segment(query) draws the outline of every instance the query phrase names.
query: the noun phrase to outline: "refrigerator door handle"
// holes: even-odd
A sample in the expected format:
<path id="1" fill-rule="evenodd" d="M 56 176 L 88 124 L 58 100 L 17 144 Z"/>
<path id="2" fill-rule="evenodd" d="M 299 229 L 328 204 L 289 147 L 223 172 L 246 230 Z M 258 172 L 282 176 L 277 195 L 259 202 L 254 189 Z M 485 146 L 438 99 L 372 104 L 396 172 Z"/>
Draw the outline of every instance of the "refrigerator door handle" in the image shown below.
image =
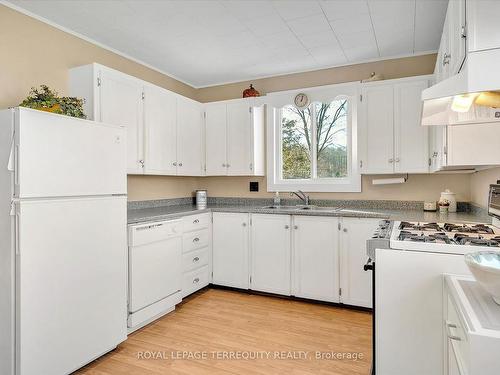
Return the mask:
<path id="1" fill-rule="evenodd" d="M 15 142 L 13 138 L 11 145 L 10 151 L 7 168 L 8 171 L 14 171 L 15 169 Z"/>

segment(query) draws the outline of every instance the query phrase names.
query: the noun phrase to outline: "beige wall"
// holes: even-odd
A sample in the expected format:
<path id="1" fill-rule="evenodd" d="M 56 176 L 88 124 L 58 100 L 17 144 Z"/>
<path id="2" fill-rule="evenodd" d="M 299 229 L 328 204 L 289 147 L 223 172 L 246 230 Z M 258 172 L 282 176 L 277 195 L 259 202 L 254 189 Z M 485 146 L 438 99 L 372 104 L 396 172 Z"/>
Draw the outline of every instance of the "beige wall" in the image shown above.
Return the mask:
<path id="1" fill-rule="evenodd" d="M 346 66 L 326 69 L 302 73 L 286 75 L 269 78 L 261 79 L 199 89 L 197 95 L 199 101 L 206 102 L 238 98 L 241 97 L 243 90 L 249 87 L 250 83 L 263 95 L 270 92 L 318 86 L 339 83 L 357 81 L 368 78 L 371 72 L 375 72 L 383 75 L 385 79 L 392 79 L 433 73 L 436 57 L 435 53 L 416 57 L 395 59 Z"/>
<path id="2" fill-rule="evenodd" d="M 245 82 L 197 90 L 174 79 L 17 12 L 0 4 L 0 44 L 2 51 L 0 62 L 0 108 L 15 106 L 28 94 L 30 87 L 46 84 L 63 94 L 67 94 L 68 69 L 75 66 L 97 62 L 135 76 L 184 95 L 202 101 L 220 100 L 240 97 L 242 90 L 248 86 L 250 82 Z M 383 74 L 387 78 L 393 78 L 432 73 L 435 59 L 435 54 L 410 58 L 390 60 L 256 80 L 252 81 L 261 93 L 359 80 L 368 77 L 372 71 Z M 210 177 L 204 178 L 152 176 L 128 176 L 129 200 L 168 198 L 189 196 L 197 188 L 208 188 L 210 196 L 272 196 L 265 192 L 265 178 Z M 372 187 L 370 177 L 363 177 L 363 193 L 312 194 L 319 197 L 366 199 L 404 199 L 413 200 L 436 199 L 444 188 L 449 188 L 457 192 L 459 200 L 468 200 L 470 196 L 470 177 L 465 175 L 427 176 L 411 175 L 408 183 L 401 185 Z M 247 190 L 249 180 L 261 181 L 261 193 L 251 193 Z"/>
<path id="3" fill-rule="evenodd" d="M 488 193 L 490 184 L 495 184 L 500 178 L 500 168 L 494 168 L 474 173 L 471 177 L 471 202 L 472 202 L 486 209 L 488 202 Z"/>

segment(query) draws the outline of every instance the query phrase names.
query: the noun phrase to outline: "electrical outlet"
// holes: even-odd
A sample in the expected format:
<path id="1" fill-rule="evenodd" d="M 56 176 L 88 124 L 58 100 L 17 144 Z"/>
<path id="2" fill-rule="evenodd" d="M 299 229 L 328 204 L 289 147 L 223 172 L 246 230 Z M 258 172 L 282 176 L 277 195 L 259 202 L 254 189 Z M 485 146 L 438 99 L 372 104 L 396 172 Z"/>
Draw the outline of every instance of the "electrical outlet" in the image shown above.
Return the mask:
<path id="1" fill-rule="evenodd" d="M 249 188 L 250 192 L 258 192 L 259 190 L 259 182 L 251 181 L 249 184 Z"/>

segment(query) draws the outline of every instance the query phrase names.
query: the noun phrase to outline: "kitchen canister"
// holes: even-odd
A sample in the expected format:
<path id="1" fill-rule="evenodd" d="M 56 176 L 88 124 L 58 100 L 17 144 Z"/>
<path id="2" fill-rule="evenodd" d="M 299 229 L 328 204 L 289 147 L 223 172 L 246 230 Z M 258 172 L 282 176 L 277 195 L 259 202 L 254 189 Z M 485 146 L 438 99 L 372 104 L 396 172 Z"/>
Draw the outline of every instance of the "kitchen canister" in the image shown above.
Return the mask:
<path id="1" fill-rule="evenodd" d="M 207 190 L 196 190 L 196 208 L 200 210 L 202 209 L 206 209 L 207 207 Z"/>
<path id="2" fill-rule="evenodd" d="M 452 192 L 448 189 L 447 189 L 443 192 L 441 192 L 441 195 L 440 200 L 442 200 L 446 199 L 449 203 L 449 205 L 448 212 L 453 213 L 457 212 L 457 207 L 456 194 Z"/>

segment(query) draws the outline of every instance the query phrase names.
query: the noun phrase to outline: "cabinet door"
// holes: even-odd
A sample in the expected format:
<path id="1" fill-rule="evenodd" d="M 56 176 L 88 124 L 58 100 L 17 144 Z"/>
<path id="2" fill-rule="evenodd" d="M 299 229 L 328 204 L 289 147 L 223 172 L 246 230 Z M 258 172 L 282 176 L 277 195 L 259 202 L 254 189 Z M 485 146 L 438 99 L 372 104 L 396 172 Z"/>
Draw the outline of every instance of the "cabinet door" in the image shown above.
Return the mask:
<path id="1" fill-rule="evenodd" d="M 454 75 L 458 73 L 465 58 L 466 48 L 466 38 L 463 36 L 465 32 L 465 0 L 455 0 L 449 2 L 448 7 L 448 48 L 450 56 L 449 59 L 449 74 Z"/>
<path id="2" fill-rule="evenodd" d="M 435 172 L 440 170 L 447 165 L 446 155 L 447 127 L 445 126 L 431 126 L 429 130 L 430 134 L 429 139 L 430 144 L 429 149 L 429 157 L 431 162 L 430 169 L 431 172 Z"/>
<path id="3" fill-rule="evenodd" d="M 247 101 L 235 103 L 227 103 L 227 153 L 228 175 L 248 175 L 252 174 L 252 165 L 251 130 L 251 107 Z"/>
<path id="4" fill-rule="evenodd" d="M 187 98 L 177 97 L 177 175 L 199 176 L 203 174 L 204 168 L 203 148 L 202 109 L 200 104 Z"/>
<path id="5" fill-rule="evenodd" d="M 154 174 L 175 175 L 177 171 L 176 162 L 176 98 L 172 93 L 158 87 L 147 86 L 143 89 L 145 94 L 144 105 L 145 145 L 145 174 Z"/>
<path id="6" fill-rule="evenodd" d="M 364 271 L 363 267 L 367 260 L 366 251 L 366 240 L 370 238 L 378 225 L 379 219 L 347 218 L 342 218 L 340 249 L 340 287 L 342 291 L 341 299 L 344 304 L 367 307 L 372 307 L 372 271 Z"/>
<path id="7" fill-rule="evenodd" d="M 206 145 L 206 175 L 227 175 L 226 138 L 227 121 L 226 116 L 226 103 L 218 103 L 216 104 L 211 104 L 206 106 L 205 111 L 205 123 Z"/>
<path id="8" fill-rule="evenodd" d="M 290 215 L 255 214 L 251 216 L 251 284 L 251 289 L 255 290 L 286 295 L 290 295 L 290 270 L 291 266 L 290 231 Z"/>
<path id="9" fill-rule="evenodd" d="M 444 23 L 443 28 L 443 32 L 441 38 L 440 51 L 439 55 L 441 67 L 441 72 L 440 79 L 442 80 L 447 79 L 450 75 L 450 61 L 449 40 L 450 36 L 449 35 L 449 28 L 450 16 L 448 12 L 447 12 Z"/>
<path id="10" fill-rule="evenodd" d="M 394 115 L 395 119 L 394 124 L 394 140 L 395 146 L 394 171 L 397 173 L 427 173 L 429 168 L 428 157 L 428 147 L 429 143 L 427 126 L 421 126 L 422 103 L 421 96 L 422 91 L 429 86 L 429 80 L 423 80 L 421 81 L 412 81 L 401 83 L 394 85 Z"/>
<path id="11" fill-rule="evenodd" d="M 448 166 L 475 166 L 500 165 L 500 153 L 492 150 L 500 150 L 500 126 L 494 123 L 484 123 L 486 124 L 464 125 L 460 125 L 448 126 L 447 131 L 448 138 L 447 159 Z"/>
<path id="12" fill-rule="evenodd" d="M 333 302 L 339 302 L 339 273 L 338 250 L 338 228 L 337 230 L 338 219 L 331 217 L 319 217 L 293 216 L 293 254 L 292 293 L 294 296 L 318 300 Z"/>
<path id="13" fill-rule="evenodd" d="M 127 171 L 131 174 L 142 174 L 144 157 L 143 148 L 143 106 L 142 95 L 143 91 L 142 84 L 137 80 L 131 77 L 115 72 L 104 69 L 100 71 L 100 99 L 99 120 L 106 123 L 125 126 L 127 130 Z"/>
<path id="14" fill-rule="evenodd" d="M 394 110 L 393 85 L 389 84 L 376 84 L 365 86 L 362 90 L 362 126 L 361 131 L 363 135 L 364 142 L 362 156 L 362 164 L 361 173 L 366 174 L 393 173 L 394 162 L 393 127 L 394 120 L 393 115 Z"/>
<path id="15" fill-rule="evenodd" d="M 248 260 L 249 252 L 249 215 L 240 213 L 223 213 L 215 212 L 213 215 L 213 237 L 212 241 L 213 255 L 213 283 L 215 284 L 245 289 L 249 289 L 249 264 Z"/>

